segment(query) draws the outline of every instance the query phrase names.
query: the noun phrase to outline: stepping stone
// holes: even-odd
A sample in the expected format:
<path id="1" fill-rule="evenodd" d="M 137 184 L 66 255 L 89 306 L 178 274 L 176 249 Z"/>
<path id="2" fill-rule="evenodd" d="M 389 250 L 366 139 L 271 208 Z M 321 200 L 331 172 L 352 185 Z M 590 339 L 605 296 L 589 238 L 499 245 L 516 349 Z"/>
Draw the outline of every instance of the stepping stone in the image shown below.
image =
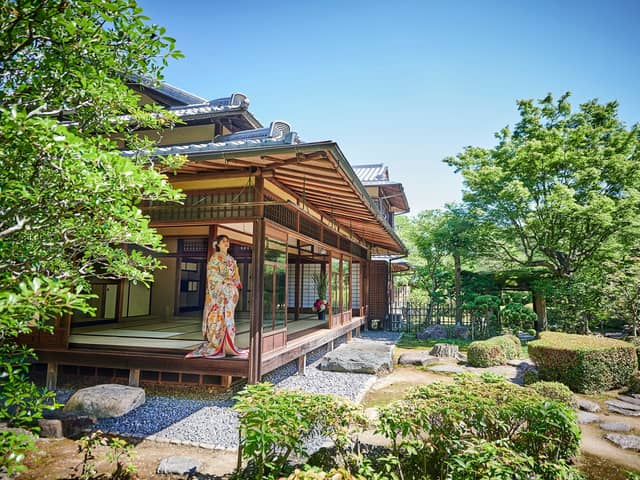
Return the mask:
<path id="1" fill-rule="evenodd" d="M 578 423 L 583 424 L 585 424 L 597 422 L 601 420 L 601 416 L 594 413 L 579 411 L 577 413 L 577 417 Z"/>
<path id="2" fill-rule="evenodd" d="M 180 475 L 187 474 L 192 474 L 198 471 L 201 465 L 200 461 L 196 459 L 188 457 L 172 456 L 162 460 L 157 468 L 157 474 L 176 474 Z"/>
<path id="3" fill-rule="evenodd" d="M 638 405 L 623 401 L 619 400 L 608 400 L 604 402 L 609 406 L 612 406 L 620 409 L 636 411 L 640 411 L 640 405 Z"/>
<path id="4" fill-rule="evenodd" d="M 619 408 L 615 406 L 609 404 L 608 408 L 609 412 L 616 413 L 627 416 L 631 416 L 633 417 L 640 416 L 640 411 L 634 410 L 628 410 L 623 408 Z"/>
<path id="5" fill-rule="evenodd" d="M 636 405 L 640 406 L 640 399 L 636 398 L 632 396 L 624 395 L 619 395 L 617 398 L 618 400 Z"/>
<path id="6" fill-rule="evenodd" d="M 145 403 L 145 394 L 144 389 L 116 384 L 104 384 L 81 389 L 74 393 L 65 405 L 64 410 L 66 412 L 74 410 L 100 418 L 105 418 L 120 417 Z"/>
<path id="7" fill-rule="evenodd" d="M 604 430 L 610 431 L 627 432 L 631 430 L 632 428 L 631 426 L 625 423 L 621 422 L 605 422 L 600 424 L 600 428 Z"/>
<path id="8" fill-rule="evenodd" d="M 324 356 L 318 368 L 322 370 L 340 372 L 345 372 L 375 374 L 392 371 L 393 367 L 393 362 L 392 355 L 393 345 L 387 345 L 379 342 L 365 341 L 361 341 L 342 345 Z"/>
<path id="9" fill-rule="evenodd" d="M 465 372 L 465 369 L 463 367 L 455 365 L 436 365 L 427 367 L 429 370 L 437 373 L 452 373 L 456 374 Z"/>
<path id="10" fill-rule="evenodd" d="M 596 412 L 600 411 L 600 406 L 595 402 L 589 400 L 578 398 L 577 401 L 578 407 L 582 410 L 589 412 Z"/>
<path id="11" fill-rule="evenodd" d="M 632 435 L 628 435 L 616 433 L 609 433 L 604 436 L 604 438 L 610 441 L 618 446 L 623 449 L 629 449 L 637 451 L 640 451 L 640 436 Z"/>
<path id="12" fill-rule="evenodd" d="M 432 356 L 425 350 L 419 351 L 402 353 L 398 359 L 398 365 L 408 365 L 425 366 L 431 364 L 441 361 L 437 358 Z"/>

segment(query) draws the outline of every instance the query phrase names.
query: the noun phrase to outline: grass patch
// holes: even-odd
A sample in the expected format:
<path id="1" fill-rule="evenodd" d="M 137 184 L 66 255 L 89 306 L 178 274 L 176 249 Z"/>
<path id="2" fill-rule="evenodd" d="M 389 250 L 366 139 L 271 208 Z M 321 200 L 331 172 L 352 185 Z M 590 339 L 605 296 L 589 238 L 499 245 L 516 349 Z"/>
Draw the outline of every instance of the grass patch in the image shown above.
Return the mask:
<path id="1" fill-rule="evenodd" d="M 407 349 L 431 349 L 436 344 L 440 343 L 456 345 L 459 347 L 459 350 L 465 352 L 472 340 L 452 339 L 431 339 L 425 340 L 417 339 L 415 333 L 403 333 L 396 345 L 397 347 Z"/>

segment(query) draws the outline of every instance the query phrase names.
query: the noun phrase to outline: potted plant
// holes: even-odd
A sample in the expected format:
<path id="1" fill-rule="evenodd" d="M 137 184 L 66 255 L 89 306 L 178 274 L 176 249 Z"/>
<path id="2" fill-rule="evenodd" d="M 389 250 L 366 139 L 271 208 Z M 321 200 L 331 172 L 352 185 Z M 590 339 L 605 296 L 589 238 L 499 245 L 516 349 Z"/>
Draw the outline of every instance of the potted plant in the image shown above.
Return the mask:
<path id="1" fill-rule="evenodd" d="M 312 279 L 316 289 L 317 297 L 313 305 L 314 312 L 317 312 L 319 320 L 325 320 L 326 311 L 328 307 L 328 303 L 326 298 L 327 294 L 327 274 L 324 272 L 319 272 L 312 275 Z"/>

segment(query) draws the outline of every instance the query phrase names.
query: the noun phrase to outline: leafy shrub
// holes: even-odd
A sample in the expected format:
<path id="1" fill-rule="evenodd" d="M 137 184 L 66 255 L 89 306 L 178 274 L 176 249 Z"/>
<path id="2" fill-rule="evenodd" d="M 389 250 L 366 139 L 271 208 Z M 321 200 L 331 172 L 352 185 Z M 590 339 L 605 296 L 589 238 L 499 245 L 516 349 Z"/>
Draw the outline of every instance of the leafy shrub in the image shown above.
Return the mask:
<path id="1" fill-rule="evenodd" d="M 539 375 L 537 371 L 533 370 L 526 370 L 523 375 L 523 383 L 526 387 L 526 385 L 530 385 L 540 381 Z"/>
<path id="2" fill-rule="evenodd" d="M 239 445 L 241 457 L 252 461 L 256 479 L 274 478 L 284 472 L 291 453 L 306 458 L 305 442 L 314 434 L 329 437 L 334 443 L 338 452 L 344 457 L 351 444 L 351 432 L 353 427 L 366 425 L 366 419 L 358 406 L 346 400 L 329 395 L 313 394 L 299 391 L 275 390 L 272 384 L 263 383 L 248 386 L 236 396 L 237 402 L 233 408 L 240 416 L 240 440 Z"/>
<path id="3" fill-rule="evenodd" d="M 466 448 L 460 452 L 447 459 L 448 473 L 447 479 L 464 480 L 525 480 L 538 479 L 571 480 L 583 479 L 582 475 L 562 461 L 555 463 L 537 460 L 532 457 L 516 451 L 507 442 L 499 440 L 495 441 L 473 440 L 465 443 Z"/>
<path id="4" fill-rule="evenodd" d="M 543 332 L 540 339 L 533 341 L 528 344 L 529 355 L 538 368 L 540 378 L 544 380 L 561 382 L 575 392 L 591 394 L 625 386 L 637 372 L 638 364 L 635 347 L 629 343 L 617 340 L 592 336 L 568 334 L 555 332 Z"/>
<path id="5" fill-rule="evenodd" d="M 580 434 L 575 411 L 562 403 L 545 399 L 532 390 L 506 382 L 485 382 L 466 375 L 456 376 L 454 385 L 438 383 L 416 387 L 409 392 L 404 400 L 397 401 L 380 410 L 377 431 L 392 442 L 394 455 L 399 459 L 399 469 L 405 478 L 495 478 L 476 476 L 447 476 L 447 469 L 454 467 L 442 459 L 451 459 L 464 470 L 462 464 L 472 462 L 467 451 L 476 442 L 484 442 L 483 455 L 494 455 L 496 464 L 514 461 L 518 464 L 529 465 L 528 457 L 536 459 L 530 468 L 541 476 L 550 467 L 549 463 L 570 461 L 579 451 Z M 568 473 L 556 476 L 529 477 L 565 479 L 575 478 L 573 469 L 568 467 Z M 502 447 L 514 451 L 513 455 Z"/>
<path id="6" fill-rule="evenodd" d="M 520 355 L 520 342 L 518 338 L 512 335 L 503 335 L 480 341 L 472 342 L 469 346 L 467 353 L 468 364 L 477 367 L 487 367 L 505 364 L 509 360 L 518 358 Z"/>
<path id="7" fill-rule="evenodd" d="M 575 396 L 567 386 L 561 383 L 557 382 L 540 381 L 530 385 L 529 388 L 542 396 L 565 404 L 571 407 L 577 407 L 577 401 Z"/>
<path id="8" fill-rule="evenodd" d="M 333 468 L 328 473 L 316 467 L 307 467 L 304 469 L 296 469 L 292 474 L 287 477 L 287 480 L 359 480 L 363 477 L 355 476 L 348 471 L 342 468 Z"/>

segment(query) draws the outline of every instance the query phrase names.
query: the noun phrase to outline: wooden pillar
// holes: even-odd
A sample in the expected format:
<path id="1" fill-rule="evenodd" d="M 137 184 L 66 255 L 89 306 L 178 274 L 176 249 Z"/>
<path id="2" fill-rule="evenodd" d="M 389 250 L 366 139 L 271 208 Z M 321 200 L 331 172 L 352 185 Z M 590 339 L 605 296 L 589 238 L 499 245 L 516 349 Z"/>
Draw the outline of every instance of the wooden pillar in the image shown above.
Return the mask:
<path id="1" fill-rule="evenodd" d="M 295 294 L 294 292 L 295 297 L 294 308 L 295 308 L 294 317 L 295 320 L 299 320 L 300 311 L 301 305 L 301 286 L 302 282 L 301 273 L 302 272 L 300 258 L 300 249 L 298 249 L 298 255 L 296 259 L 295 268 Z"/>
<path id="2" fill-rule="evenodd" d="M 334 349 L 334 341 L 333 339 L 327 344 L 328 346 L 328 351 L 333 351 Z"/>
<path id="3" fill-rule="evenodd" d="M 140 369 L 138 368 L 131 368 L 129 371 L 129 378 L 128 385 L 134 387 L 139 387 L 140 383 Z"/>
<path id="4" fill-rule="evenodd" d="M 258 219 L 254 220 L 253 227 L 252 270 L 252 296 L 250 318 L 250 342 L 248 384 L 255 384 L 261 380 L 262 344 L 263 302 L 264 280 L 264 255 L 265 233 L 264 206 L 260 204 L 257 208 L 257 213 Z M 259 202 L 263 201 L 264 179 L 260 176 L 256 178 L 256 200 Z"/>
<path id="5" fill-rule="evenodd" d="M 346 342 L 348 343 L 352 341 L 353 331 L 354 330 L 349 330 L 346 334 Z"/>
<path id="6" fill-rule="evenodd" d="M 298 374 L 301 375 L 306 375 L 306 354 L 303 355 L 297 359 L 298 370 Z"/>
<path id="7" fill-rule="evenodd" d="M 51 362 L 47 364 L 46 387 L 46 389 L 52 391 L 56 389 L 57 383 L 58 363 Z"/>
<path id="8" fill-rule="evenodd" d="M 226 388 L 227 388 L 231 387 L 233 376 L 223 375 L 221 376 L 220 377 L 220 383 L 221 387 Z"/>

